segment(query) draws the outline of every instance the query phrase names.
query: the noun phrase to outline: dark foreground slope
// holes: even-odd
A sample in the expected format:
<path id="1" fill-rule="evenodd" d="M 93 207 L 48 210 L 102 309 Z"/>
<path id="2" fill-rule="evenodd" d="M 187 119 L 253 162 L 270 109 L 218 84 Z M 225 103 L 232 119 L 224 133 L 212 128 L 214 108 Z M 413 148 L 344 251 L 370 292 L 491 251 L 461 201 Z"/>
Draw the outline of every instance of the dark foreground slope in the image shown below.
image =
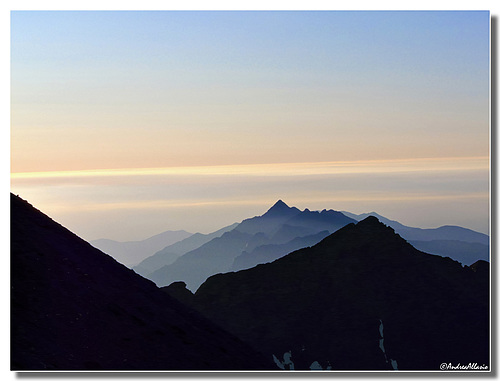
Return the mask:
<path id="1" fill-rule="evenodd" d="M 166 370 L 171 369 L 188 370 L 261 369 L 270 367 L 268 362 L 242 342 L 161 291 L 151 282 L 144 279 L 79 238 L 19 198 L 11 195 L 11 366 L 13 370 L 40 370 L 44 369 L 65 370 L 95 369 L 116 370 Z"/>
<path id="2" fill-rule="evenodd" d="M 470 267 L 463 267 L 453 260 L 423 253 L 417 250 L 374 217 L 369 217 L 356 225 L 349 224 L 311 248 L 299 250 L 273 262 L 238 272 L 212 276 L 198 290 L 190 302 L 207 316 L 269 356 L 275 355 L 281 366 L 289 367 L 291 361 L 296 369 L 307 369 L 314 367 L 355 370 L 397 369 L 404 370 L 439 370 L 442 363 L 463 364 L 474 363 L 489 366 L 489 339 L 488 262 L 480 261 Z"/>

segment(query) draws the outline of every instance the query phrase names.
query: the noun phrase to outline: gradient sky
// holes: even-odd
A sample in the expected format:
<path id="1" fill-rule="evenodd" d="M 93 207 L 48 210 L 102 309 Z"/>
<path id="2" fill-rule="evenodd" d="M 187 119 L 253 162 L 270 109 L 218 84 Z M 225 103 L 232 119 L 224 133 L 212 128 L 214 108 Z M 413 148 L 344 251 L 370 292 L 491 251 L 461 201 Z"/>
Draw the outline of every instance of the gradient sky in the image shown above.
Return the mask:
<path id="1" fill-rule="evenodd" d="M 165 230 L 210 231 L 263 212 L 279 199 L 301 208 L 346 210 L 358 213 L 374 211 L 411 226 L 432 227 L 453 223 L 487 233 L 489 224 L 489 12 L 469 12 L 205 12 L 195 11 L 131 12 L 33 12 L 19 11 L 11 13 L 11 190 L 86 239 L 109 238 L 121 240 L 142 239 Z"/>

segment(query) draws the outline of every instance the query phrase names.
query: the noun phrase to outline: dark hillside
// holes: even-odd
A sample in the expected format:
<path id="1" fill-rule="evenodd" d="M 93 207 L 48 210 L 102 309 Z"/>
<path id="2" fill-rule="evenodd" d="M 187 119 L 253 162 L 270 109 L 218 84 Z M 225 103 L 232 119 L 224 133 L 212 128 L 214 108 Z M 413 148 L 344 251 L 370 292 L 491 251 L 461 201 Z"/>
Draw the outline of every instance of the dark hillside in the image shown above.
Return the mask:
<path id="1" fill-rule="evenodd" d="M 182 304 L 157 288 L 152 282 L 141 277 L 90 245 L 18 197 L 11 195 L 11 369 L 16 370 L 194 370 L 269 369 L 270 364 L 246 344 L 216 326 L 198 313 Z"/>
<path id="2" fill-rule="evenodd" d="M 474 363 L 489 365 L 489 331 L 488 262 L 481 261 L 469 268 L 449 259 L 420 252 L 374 217 L 370 217 L 356 224 L 349 224 L 311 248 L 301 249 L 273 262 L 238 272 L 212 276 L 199 288 L 194 297 L 194 305 L 207 316 L 269 355 L 274 355 L 279 360 L 290 355 L 296 369 L 308 369 L 316 361 L 324 368 L 351 370 L 401 369 L 408 370 L 438 370 L 441 363 L 463 364 Z"/>

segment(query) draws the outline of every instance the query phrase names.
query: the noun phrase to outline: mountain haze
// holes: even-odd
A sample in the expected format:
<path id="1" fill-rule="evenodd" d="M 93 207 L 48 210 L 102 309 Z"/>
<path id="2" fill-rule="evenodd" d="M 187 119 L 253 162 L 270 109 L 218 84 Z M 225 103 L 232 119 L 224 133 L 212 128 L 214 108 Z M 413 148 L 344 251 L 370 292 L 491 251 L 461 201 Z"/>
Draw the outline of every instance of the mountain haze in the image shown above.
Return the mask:
<path id="1" fill-rule="evenodd" d="M 184 254 L 197 248 L 215 238 L 219 237 L 226 232 L 234 229 L 239 224 L 235 223 L 209 234 L 196 233 L 178 242 L 163 248 L 151 256 L 145 259 L 132 269 L 142 276 L 147 276 L 156 270 L 172 263 L 178 258 Z"/>
<path id="2" fill-rule="evenodd" d="M 133 241 L 121 242 L 108 239 L 99 239 L 90 242 L 93 246 L 110 255 L 118 261 L 128 267 L 132 267 L 164 247 L 171 245 L 193 235 L 183 230 L 177 231 L 167 231 L 156 235 L 144 240 L 138 241 Z"/>
<path id="3" fill-rule="evenodd" d="M 194 291 L 210 276 L 217 273 L 229 271 L 233 262 L 235 257 L 251 243 L 253 236 L 249 234 L 240 232 L 236 230 L 233 230 L 225 233 L 220 237 L 215 238 L 198 248 L 183 255 L 170 265 L 165 266 L 147 276 L 147 278 L 153 281 L 159 286 L 164 286 L 176 281 L 184 281 L 188 286 L 188 288 Z"/>
<path id="4" fill-rule="evenodd" d="M 304 245 L 314 244 L 326 236 L 317 234 L 325 231 L 331 233 L 346 225 L 355 221 L 339 212 L 332 211 L 312 212 L 307 209 L 302 211 L 279 200 L 264 215 L 245 219 L 232 230 L 181 256 L 174 262 L 146 275 L 148 279 L 154 281 L 159 287 L 168 285 L 173 282 L 184 281 L 190 290 L 195 291 L 209 276 L 243 268 L 272 260 Z M 284 245 L 280 247 L 274 246 L 272 254 L 262 246 Z"/>
<path id="5" fill-rule="evenodd" d="M 315 234 L 306 236 L 300 236 L 282 244 L 271 244 L 258 246 L 250 252 L 244 251 L 242 254 L 235 258 L 230 271 L 237 271 L 250 268 L 262 263 L 266 263 L 271 262 L 293 251 L 303 248 L 311 246 L 319 242 L 324 238 L 329 235 L 329 232 L 325 230 Z"/>

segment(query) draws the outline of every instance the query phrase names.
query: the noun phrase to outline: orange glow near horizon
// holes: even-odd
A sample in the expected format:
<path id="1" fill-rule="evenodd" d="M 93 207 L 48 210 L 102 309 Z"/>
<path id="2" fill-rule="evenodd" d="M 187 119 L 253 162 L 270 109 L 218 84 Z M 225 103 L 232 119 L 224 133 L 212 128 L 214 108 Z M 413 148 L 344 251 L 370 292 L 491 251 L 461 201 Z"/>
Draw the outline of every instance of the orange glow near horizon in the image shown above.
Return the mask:
<path id="1" fill-rule="evenodd" d="M 259 206 L 263 208 L 269 207 L 269 200 L 261 199 L 253 200 L 205 200 L 195 201 L 177 200 L 173 201 L 165 200 L 148 200 L 121 202 L 95 203 L 90 202 L 81 206 L 88 212 L 97 211 L 126 210 L 168 210 L 182 208 L 220 207 L 239 206 Z M 338 203 L 366 202 L 401 202 L 410 201 L 414 202 L 437 201 L 455 201 L 478 200 L 487 199 L 490 194 L 482 192 L 463 195 L 442 195 L 430 194 L 426 195 L 418 194 L 396 195 L 397 194 L 374 195 L 338 195 L 329 199 L 324 197 L 319 200 L 325 203 L 332 202 Z M 66 212 L 70 213 L 74 210 L 68 210 L 67 206 L 56 206 L 51 209 L 60 213 Z M 295 202 L 307 203 L 311 200 L 296 198 Z M 314 203 L 318 203 L 317 199 Z"/>
<path id="2" fill-rule="evenodd" d="M 23 172 L 11 173 L 11 180 L 25 180 L 65 178 L 96 177 L 177 175 L 198 176 L 236 175 L 257 176 L 290 176 L 336 174 L 387 173 L 426 171 L 489 170 L 489 157 L 484 157 L 428 158 L 381 160 L 341 161 L 321 162 L 291 163 L 257 164 L 202 166 L 194 166 L 151 168 L 98 169 L 92 170 L 57 171 L 35 172 Z"/>
<path id="3" fill-rule="evenodd" d="M 94 239 L 106 236 L 119 240 L 145 237 L 152 231 L 161 231 L 163 227 L 208 233 L 246 217 L 262 214 L 278 199 L 298 208 L 346 210 L 359 213 L 374 211 L 412 226 L 426 227 L 453 224 L 469 227 L 484 232 L 488 231 L 488 220 L 479 216 L 488 215 L 490 159 L 485 156 L 472 157 L 426 158 L 413 159 L 315 162 L 152 168 L 106 169 L 93 170 L 11 173 L 11 190 L 86 237 Z M 102 233 L 104 226 L 107 233 Z"/>

